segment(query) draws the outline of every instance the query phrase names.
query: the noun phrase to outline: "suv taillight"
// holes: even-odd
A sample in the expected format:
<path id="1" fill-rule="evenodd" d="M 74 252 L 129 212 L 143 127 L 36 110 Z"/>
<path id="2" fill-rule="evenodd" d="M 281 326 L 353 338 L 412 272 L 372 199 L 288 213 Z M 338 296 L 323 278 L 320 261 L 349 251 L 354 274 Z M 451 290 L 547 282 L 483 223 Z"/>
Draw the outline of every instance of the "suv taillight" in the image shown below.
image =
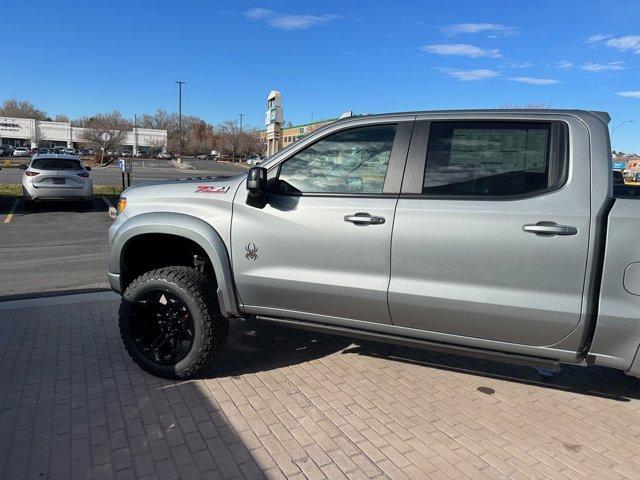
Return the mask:
<path id="1" fill-rule="evenodd" d="M 29 171 L 25 171 L 25 175 L 28 176 L 35 176 L 39 174 L 39 172 Z"/>
<path id="2" fill-rule="evenodd" d="M 87 178 L 89 177 L 89 173 L 87 172 L 83 172 L 78 174 L 77 175 L 81 177 Z"/>

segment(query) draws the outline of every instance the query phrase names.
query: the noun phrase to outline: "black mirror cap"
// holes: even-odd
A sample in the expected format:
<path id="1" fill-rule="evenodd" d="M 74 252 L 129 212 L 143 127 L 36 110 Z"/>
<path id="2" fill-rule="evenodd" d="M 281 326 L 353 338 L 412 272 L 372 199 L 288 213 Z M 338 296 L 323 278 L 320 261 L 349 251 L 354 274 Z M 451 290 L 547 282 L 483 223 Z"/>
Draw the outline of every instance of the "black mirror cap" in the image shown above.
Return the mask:
<path id="1" fill-rule="evenodd" d="M 89 170 L 90 172 L 92 168 L 90 167 L 85 167 L 85 170 L 89 172 Z"/>
<path id="2" fill-rule="evenodd" d="M 251 195 L 260 196 L 266 194 L 267 186 L 267 169 L 260 167 L 253 167 L 248 171 L 247 182 L 247 189 Z"/>
<path id="3" fill-rule="evenodd" d="M 28 167 L 29 166 L 25 164 L 21 164 L 17 167 L 22 170 L 26 170 Z"/>

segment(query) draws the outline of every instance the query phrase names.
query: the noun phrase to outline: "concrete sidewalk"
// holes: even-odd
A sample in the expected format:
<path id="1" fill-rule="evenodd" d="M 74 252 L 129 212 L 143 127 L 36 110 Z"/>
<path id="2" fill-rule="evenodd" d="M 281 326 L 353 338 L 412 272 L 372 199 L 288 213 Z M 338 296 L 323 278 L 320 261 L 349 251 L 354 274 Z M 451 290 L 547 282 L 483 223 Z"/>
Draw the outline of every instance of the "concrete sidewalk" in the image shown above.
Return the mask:
<path id="1" fill-rule="evenodd" d="M 531 369 L 383 345 L 353 343 L 348 339 L 260 326 L 250 321 L 234 321 L 229 343 L 213 367 L 200 379 L 184 382 L 162 380 L 143 373 L 130 360 L 122 347 L 117 326 L 117 297 L 107 292 L 93 294 L 0 303 L 0 478 L 66 479 L 71 478 L 261 478 L 498 479 L 574 478 L 587 479 L 640 478 L 640 382 L 610 369 L 566 367 L 558 377 L 545 383 Z"/>

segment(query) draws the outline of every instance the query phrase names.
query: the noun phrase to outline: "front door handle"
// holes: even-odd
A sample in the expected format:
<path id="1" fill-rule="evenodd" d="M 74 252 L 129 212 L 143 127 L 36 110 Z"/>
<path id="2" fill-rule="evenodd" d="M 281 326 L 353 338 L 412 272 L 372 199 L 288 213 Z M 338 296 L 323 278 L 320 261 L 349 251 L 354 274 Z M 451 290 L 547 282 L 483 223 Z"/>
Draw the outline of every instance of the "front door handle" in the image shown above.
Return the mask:
<path id="1" fill-rule="evenodd" d="M 527 224 L 523 225 L 522 230 L 526 232 L 533 233 L 539 236 L 552 236 L 561 235 L 565 236 L 570 235 L 576 235 L 578 231 L 577 227 L 563 225 L 559 225 L 554 222 L 548 222 L 542 221 L 535 224 Z"/>
<path id="2" fill-rule="evenodd" d="M 367 213 L 361 212 L 352 215 L 348 215 L 344 217 L 344 221 L 353 223 L 357 225 L 377 225 L 385 223 L 385 217 L 373 216 Z"/>

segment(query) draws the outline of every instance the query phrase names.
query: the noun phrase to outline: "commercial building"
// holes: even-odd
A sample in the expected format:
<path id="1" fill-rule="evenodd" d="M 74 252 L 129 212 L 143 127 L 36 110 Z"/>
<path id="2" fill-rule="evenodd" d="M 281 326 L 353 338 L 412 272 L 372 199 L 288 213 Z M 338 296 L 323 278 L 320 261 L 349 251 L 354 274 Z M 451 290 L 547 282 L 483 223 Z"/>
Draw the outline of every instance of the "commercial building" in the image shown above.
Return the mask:
<path id="1" fill-rule="evenodd" d="M 265 123 L 266 129 L 260 132 L 260 136 L 266 145 L 266 155 L 270 156 L 293 143 L 308 134 L 336 120 L 337 119 L 327 119 L 300 125 L 283 126 L 283 113 L 281 92 L 273 90 L 269 94 L 267 98 L 267 109 L 265 113 Z"/>
<path id="2" fill-rule="evenodd" d="M 49 148 L 60 146 L 71 148 L 78 148 L 85 144 L 84 137 L 85 128 L 77 127 L 65 122 L 54 122 L 20 118 L 0 117 L 0 144 L 16 146 L 24 146 L 32 148 L 40 147 Z M 131 150 L 135 155 L 138 151 L 159 150 L 167 149 L 167 130 L 134 128 L 126 135 L 123 148 Z"/>

